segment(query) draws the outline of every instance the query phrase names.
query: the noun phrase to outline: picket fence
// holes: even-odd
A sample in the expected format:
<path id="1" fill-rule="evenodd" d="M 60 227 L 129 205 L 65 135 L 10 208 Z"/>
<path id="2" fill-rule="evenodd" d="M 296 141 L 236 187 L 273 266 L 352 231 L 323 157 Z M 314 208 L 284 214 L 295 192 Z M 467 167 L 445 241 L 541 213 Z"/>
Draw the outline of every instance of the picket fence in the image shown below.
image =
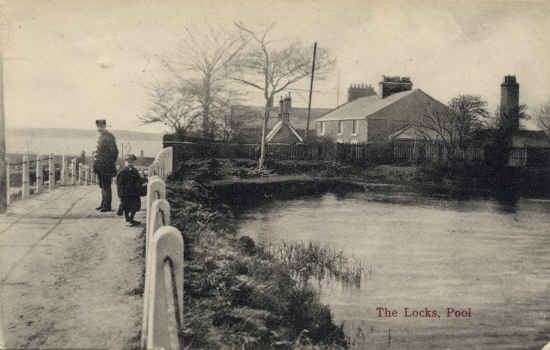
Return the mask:
<path id="1" fill-rule="evenodd" d="M 23 156 L 21 162 L 16 162 L 8 163 L 6 167 L 7 177 L 6 200 L 8 205 L 15 199 L 19 197 L 18 192 L 21 199 L 28 199 L 32 194 L 36 195 L 42 192 L 47 188 L 50 191 L 54 190 L 57 185 L 88 185 L 98 183 L 97 175 L 93 172 L 91 167 L 85 164 L 77 164 L 77 158 L 69 158 L 62 154 L 60 163 L 56 163 L 56 156 L 52 153 L 46 156 L 38 155 L 31 161 L 27 155 Z M 16 182 L 13 180 L 21 180 Z"/>
<path id="2" fill-rule="evenodd" d="M 426 161 L 439 162 L 445 162 L 451 159 L 470 162 L 480 162 L 485 160 L 485 152 L 483 148 L 475 147 L 469 147 L 465 149 L 456 149 L 452 155 L 443 144 L 439 143 L 395 143 L 393 146 L 393 161 L 420 162 Z"/>
<path id="3" fill-rule="evenodd" d="M 178 165 L 185 160 L 194 158 L 198 159 L 207 158 L 235 158 L 258 159 L 260 152 L 260 146 L 256 144 L 236 144 L 214 143 L 200 143 L 169 141 L 164 141 L 164 146 L 173 148 L 173 158 L 176 165 Z M 345 152 L 360 154 L 355 150 L 359 147 L 365 149 L 371 147 L 367 145 L 353 145 L 353 150 L 351 145 L 341 144 L 276 144 L 270 143 L 266 145 L 265 155 L 267 159 L 282 160 L 335 160 Z"/>
<path id="4" fill-rule="evenodd" d="M 150 349 L 156 348 L 173 349 L 183 349 L 178 333 L 182 329 L 183 315 L 183 282 L 184 274 L 183 270 L 184 250 L 183 236 L 179 230 L 170 225 L 170 206 L 166 198 L 166 187 L 165 180 L 172 173 L 173 150 L 169 147 L 161 150 L 148 170 L 149 176 L 146 201 L 145 267 L 144 306 L 141 340 L 141 348 Z"/>

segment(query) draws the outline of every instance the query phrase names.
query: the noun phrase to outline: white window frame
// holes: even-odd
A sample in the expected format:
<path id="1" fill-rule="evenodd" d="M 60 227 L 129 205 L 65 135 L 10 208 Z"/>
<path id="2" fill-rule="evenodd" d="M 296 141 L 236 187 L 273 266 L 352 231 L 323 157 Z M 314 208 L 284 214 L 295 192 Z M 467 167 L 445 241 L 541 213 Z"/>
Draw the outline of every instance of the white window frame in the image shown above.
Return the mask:
<path id="1" fill-rule="evenodd" d="M 343 134 L 343 122 L 344 121 L 340 120 L 338 122 L 338 133 L 339 135 Z"/>

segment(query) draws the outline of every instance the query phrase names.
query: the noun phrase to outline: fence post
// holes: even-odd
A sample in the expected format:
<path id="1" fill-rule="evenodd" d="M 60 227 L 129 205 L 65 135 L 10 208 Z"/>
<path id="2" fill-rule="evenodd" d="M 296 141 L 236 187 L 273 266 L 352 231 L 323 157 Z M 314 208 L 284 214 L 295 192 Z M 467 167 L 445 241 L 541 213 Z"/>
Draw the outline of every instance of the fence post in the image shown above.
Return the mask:
<path id="1" fill-rule="evenodd" d="M 159 348 L 170 349 L 181 349 L 178 334 L 183 318 L 183 282 L 184 278 L 183 261 L 184 244 L 181 232 L 172 226 L 164 226 L 156 231 L 152 243 L 152 249 L 151 288 L 150 303 L 148 315 L 147 349 Z"/>
<path id="2" fill-rule="evenodd" d="M 11 204 L 10 203 L 11 196 L 10 195 L 10 165 L 8 161 L 6 164 L 6 204 L 7 205 Z"/>
<path id="3" fill-rule="evenodd" d="M 62 157 L 61 161 L 60 174 L 60 184 L 62 185 L 66 185 L 66 163 L 65 154 L 63 154 Z"/>
<path id="4" fill-rule="evenodd" d="M 71 161 L 71 185 L 75 185 L 76 183 L 76 160 L 74 157 Z"/>
<path id="5" fill-rule="evenodd" d="M 29 161 L 28 156 L 24 155 L 22 159 L 22 199 L 26 199 L 29 198 L 30 194 L 29 183 Z"/>
<path id="6" fill-rule="evenodd" d="M 36 174 L 35 193 L 37 194 L 41 193 L 43 184 L 43 170 L 42 168 L 40 155 L 36 155 Z"/>
<path id="7" fill-rule="evenodd" d="M 79 185 L 83 185 L 85 180 L 85 165 L 83 164 L 79 164 Z"/>
<path id="8" fill-rule="evenodd" d="M 158 199 L 153 202 L 150 209 L 151 211 L 151 225 L 146 228 L 147 230 L 146 236 L 151 240 L 147 241 L 145 264 L 146 269 L 144 291 L 144 307 L 142 328 L 141 347 L 144 348 L 147 342 L 146 337 L 148 329 L 148 315 L 151 290 L 151 267 L 153 264 L 151 250 L 151 241 L 157 230 L 161 227 L 170 225 L 171 222 L 170 217 L 170 206 L 167 200 L 163 199 Z"/>
<path id="9" fill-rule="evenodd" d="M 49 189 L 50 191 L 54 190 L 55 186 L 55 162 L 54 155 L 55 154 L 51 153 L 49 155 Z"/>
<path id="10" fill-rule="evenodd" d="M 27 156 L 23 156 L 23 170 L 22 179 L 21 198 L 25 199 L 29 198 L 30 194 L 29 183 L 29 157 Z"/>
<path id="11" fill-rule="evenodd" d="M 2 310 L 2 308 L 0 308 L 0 349 L 7 349 L 7 345 L 4 328 L 4 318 Z"/>
<path id="12" fill-rule="evenodd" d="M 158 199 L 166 199 L 166 187 L 164 181 L 160 177 L 156 176 L 150 177 L 147 185 L 146 208 L 146 250 L 149 242 L 150 242 L 149 229 L 151 225 L 151 208 L 154 201 Z"/>

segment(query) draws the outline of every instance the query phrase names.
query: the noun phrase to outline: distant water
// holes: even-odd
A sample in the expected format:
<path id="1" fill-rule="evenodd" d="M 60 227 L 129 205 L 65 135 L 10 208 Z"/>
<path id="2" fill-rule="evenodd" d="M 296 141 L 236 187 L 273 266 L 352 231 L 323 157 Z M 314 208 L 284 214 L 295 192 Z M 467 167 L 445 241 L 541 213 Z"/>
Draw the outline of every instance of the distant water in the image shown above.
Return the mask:
<path id="1" fill-rule="evenodd" d="M 332 282 L 319 286 L 323 303 L 330 304 L 337 322 L 344 322 L 347 334 L 353 336 L 362 349 L 539 349 L 550 340 L 550 201 L 522 199 L 515 203 L 502 203 L 492 200 L 458 200 L 435 198 L 407 193 L 371 194 L 367 193 L 339 197 L 332 194 L 287 201 L 277 201 L 249 212 L 241 221 L 239 232 L 265 242 L 296 241 L 314 241 L 337 248 L 369 264 L 373 274 L 363 283 L 361 289 L 345 288 Z M 405 310 L 436 310 L 440 318 L 404 317 Z M 377 306 L 398 311 L 397 317 L 379 317 Z M 463 317 L 448 317 L 448 308 L 466 311 Z"/>
<path id="2" fill-rule="evenodd" d="M 45 154 L 49 153 L 75 155 L 80 155 L 83 150 L 89 155 L 96 150 L 97 144 L 97 137 L 83 138 L 74 138 L 69 135 L 66 137 L 32 137 L 14 136 L 8 134 L 6 138 L 7 153 L 40 153 Z M 144 153 L 144 156 L 153 157 L 162 149 L 162 139 L 160 135 L 158 141 L 118 138 L 116 139 L 120 153 L 123 149 L 125 154 L 132 153 L 139 155 L 142 149 Z"/>

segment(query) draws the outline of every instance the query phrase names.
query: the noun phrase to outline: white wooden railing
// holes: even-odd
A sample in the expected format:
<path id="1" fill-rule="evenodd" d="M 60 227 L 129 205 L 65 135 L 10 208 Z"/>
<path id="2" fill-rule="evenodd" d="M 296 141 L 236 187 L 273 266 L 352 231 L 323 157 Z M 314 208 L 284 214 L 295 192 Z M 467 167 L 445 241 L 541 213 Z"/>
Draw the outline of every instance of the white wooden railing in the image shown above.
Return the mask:
<path id="1" fill-rule="evenodd" d="M 148 176 L 159 176 L 165 180 L 170 173 L 171 175 L 173 168 L 173 147 L 166 147 L 158 153 L 153 162 L 148 169 Z"/>
<path id="2" fill-rule="evenodd" d="M 77 168 L 77 159 L 73 157 L 70 161 L 65 155 L 61 156 L 61 162 L 59 165 L 60 177 L 58 182 L 56 178 L 56 156 L 51 152 L 48 156 L 37 155 L 36 159 L 30 160 L 28 156 L 23 156 L 21 162 L 11 163 L 6 166 L 7 172 L 7 180 L 6 197 L 8 206 L 11 201 L 11 190 L 17 187 L 11 185 L 10 174 L 14 171 L 21 174 L 21 199 L 26 199 L 30 198 L 31 194 L 38 194 L 44 191 L 45 187 L 44 172 L 44 165 L 47 165 L 47 170 L 48 178 L 47 189 L 50 191 L 54 190 L 57 185 L 87 185 L 94 184 L 98 182 L 97 176 L 88 165 L 82 164 Z M 35 182 L 31 185 L 30 176 L 30 170 L 33 166 L 35 170 Z"/>
<path id="3" fill-rule="evenodd" d="M 174 227 L 170 226 L 170 206 L 166 199 L 166 189 L 165 178 L 172 173 L 172 147 L 161 150 L 149 168 L 149 180 L 147 186 L 146 209 L 146 224 L 145 245 L 146 249 L 145 266 L 144 306 L 141 344 L 142 348 L 151 349 L 155 348 L 174 349 L 181 349 L 183 345 L 179 341 L 178 331 L 182 328 L 183 316 L 183 261 L 184 257 L 183 248 L 184 242 L 180 231 Z"/>

